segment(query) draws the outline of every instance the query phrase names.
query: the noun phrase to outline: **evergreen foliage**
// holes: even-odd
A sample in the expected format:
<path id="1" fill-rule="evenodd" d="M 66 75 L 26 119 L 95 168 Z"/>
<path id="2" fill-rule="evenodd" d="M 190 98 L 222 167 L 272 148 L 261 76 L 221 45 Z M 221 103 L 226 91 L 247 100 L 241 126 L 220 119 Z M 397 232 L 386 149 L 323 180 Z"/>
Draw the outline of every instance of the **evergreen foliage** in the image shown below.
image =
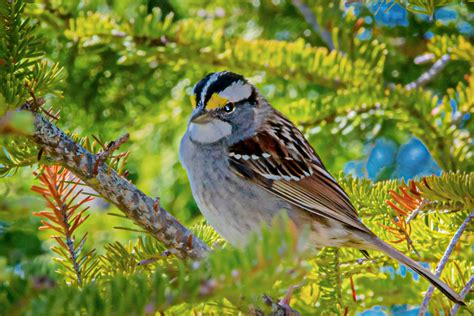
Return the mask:
<path id="1" fill-rule="evenodd" d="M 398 174 L 390 169 L 374 172 L 377 181 L 340 174 L 338 178 L 363 220 L 377 235 L 434 270 L 454 234 L 474 209 L 474 80 L 474 32 L 461 34 L 455 22 L 436 20 L 437 11 L 450 10 L 456 14 L 456 21 L 472 23 L 473 5 L 463 1 L 330 1 L 197 1 L 191 0 L 135 1 L 50 1 L 0 0 L 0 270 L 0 314 L 45 315 L 49 314 L 134 315 L 209 313 L 269 313 L 290 286 L 297 285 L 290 305 L 302 314 L 354 314 L 378 305 L 393 309 L 396 304 L 419 305 L 429 284 L 391 259 L 374 252 L 366 259 L 357 250 L 325 248 L 316 254 L 302 247 L 306 235 L 298 236 L 288 219 L 277 221 L 243 249 L 231 248 L 200 216 L 177 158 L 177 147 L 190 112 L 189 95 L 194 83 L 207 73 L 227 69 L 241 73 L 256 84 L 269 101 L 299 125 L 334 175 L 352 160 L 367 161 L 367 152 L 382 136 L 400 146 L 414 136 L 423 144 L 442 173 L 413 179 L 392 178 Z M 150 196 L 160 196 L 156 203 L 165 207 L 213 250 L 202 261 L 182 260 L 134 224 L 64 168 L 52 164 L 47 155 L 32 141 L 33 117 L 30 112 L 16 111 L 28 100 L 32 111 L 42 114 Z M 473 228 L 472 222 L 458 241 L 441 278 L 459 293 L 474 274 Z M 436 290 L 430 302 L 430 312 L 449 314 L 453 304 Z M 396 163 L 416 170 L 424 168 L 414 155 Z M 392 12 L 403 12 L 404 21 L 379 22 Z M 474 298 L 471 291 L 464 300 L 472 308 Z M 105 142 L 124 134 L 121 142 Z M 429 71 L 434 72 L 432 78 L 420 80 Z M 459 314 L 470 313 L 460 307 Z"/>

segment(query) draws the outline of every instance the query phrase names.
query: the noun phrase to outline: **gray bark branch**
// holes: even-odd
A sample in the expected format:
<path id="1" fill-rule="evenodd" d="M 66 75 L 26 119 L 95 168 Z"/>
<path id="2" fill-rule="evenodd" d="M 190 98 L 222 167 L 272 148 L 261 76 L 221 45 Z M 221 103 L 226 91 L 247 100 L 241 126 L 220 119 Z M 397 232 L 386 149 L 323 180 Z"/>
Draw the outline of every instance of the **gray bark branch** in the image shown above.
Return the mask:
<path id="1" fill-rule="evenodd" d="M 410 90 L 419 88 L 424 86 L 433 80 L 446 66 L 451 59 L 450 54 L 446 54 L 440 57 L 426 72 L 425 72 L 418 78 L 414 81 L 407 84 L 405 87 L 406 90 Z"/>
<path id="2" fill-rule="evenodd" d="M 169 213 L 161 207 L 156 207 L 155 200 L 146 195 L 129 181 L 121 176 L 102 161 L 97 164 L 98 157 L 74 141 L 62 131 L 42 116 L 42 115 L 35 113 L 35 131 L 32 138 L 41 148 L 51 162 L 66 167 L 86 184 L 95 190 L 103 197 L 118 207 L 123 213 L 165 245 L 170 251 L 181 258 L 201 259 L 209 251 L 209 247 Z"/>
<path id="3" fill-rule="evenodd" d="M 305 19 L 308 24 L 312 27 L 313 31 L 317 33 L 321 38 L 326 45 L 328 46 L 330 50 L 334 50 L 335 46 L 330 32 L 319 24 L 316 17 L 307 5 L 302 2 L 302 0 L 293 0 L 292 2 L 294 6 L 298 9 Z"/>
<path id="4" fill-rule="evenodd" d="M 463 300 L 465 297 L 469 292 L 474 284 L 474 275 L 472 275 L 469 280 L 464 287 L 460 293 L 460 296 Z M 449 315 L 451 316 L 455 316 L 456 315 L 458 311 L 460 306 L 459 304 L 455 304 L 451 310 Z"/>
<path id="5" fill-rule="evenodd" d="M 463 233 L 474 216 L 474 211 L 468 215 L 468 216 L 463 222 L 458 229 L 451 240 L 443 256 L 437 266 L 435 273 L 435 275 L 439 277 L 444 268 L 448 261 L 450 256 L 452 253 L 457 243 L 461 237 Z M 425 295 L 422 303 L 420 307 L 418 315 L 423 316 L 426 312 L 428 310 L 428 306 L 431 298 L 434 291 L 434 286 L 430 285 Z"/>

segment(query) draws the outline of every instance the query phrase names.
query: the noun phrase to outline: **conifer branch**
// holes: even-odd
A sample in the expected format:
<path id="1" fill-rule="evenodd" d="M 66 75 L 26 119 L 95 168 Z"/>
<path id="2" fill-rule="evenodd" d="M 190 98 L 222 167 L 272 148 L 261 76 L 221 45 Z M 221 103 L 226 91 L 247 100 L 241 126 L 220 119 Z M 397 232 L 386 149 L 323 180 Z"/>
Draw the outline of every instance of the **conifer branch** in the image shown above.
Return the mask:
<path id="1" fill-rule="evenodd" d="M 129 136 L 128 132 L 118 139 L 109 143 L 105 149 L 100 152 L 96 155 L 97 159 L 94 165 L 94 174 L 97 175 L 99 165 L 103 163 L 109 156 L 123 144 L 128 141 L 129 137 Z"/>
<path id="2" fill-rule="evenodd" d="M 465 297 L 471 289 L 474 284 L 474 275 L 472 275 L 469 280 L 464 287 L 460 293 L 461 300 L 462 299 L 466 298 Z M 460 306 L 459 304 L 455 304 L 451 310 L 449 315 L 451 316 L 455 316 Z"/>
<path id="3" fill-rule="evenodd" d="M 446 55 L 441 56 L 430 68 L 414 81 L 408 83 L 405 87 L 406 90 L 410 90 L 419 88 L 424 86 L 434 79 L 445 67 L 447 64 L 451 59 L 450 55 L 448 54 L 444 54 Z"/>
<path id="4" fill-rule="evenodd" d="M 408 249 L 412 249 L 417 255 L 419 257 L 421 257 L 418 251 L 417 251 L 411 238 L 411 229 L 410 222 L 427 203 L 422 196 L 414 181 L 410 180 L 408 185 L 404 183 L 399 187 L 401 194 L 393 190 L 389 190 L 389 194 L 393 200 L 387 200 L 386 203 L 395 211 L 396 217 L 391 219 L 392 224 L 397 228 L 390 227 L 385 225 L 381 225 L 399 239 L 393 240 L 392 243 L 400 243 L 406 240 Z"/>
<path id="5" fill-rule="evenodd" d="M 89 196 L 81 198 L 83 190 L 76 190 L 81 181 L 76 178 L 65 168 L 56 165 L 54 166 L 44 166 L 40 173 L 34 173 L 38 178 L 41 184 L 40 186 L 34 185 L 31 190 L 41 195 L 47 203 L 47 209 L 32 214 L 44 219 L 40 222 L 44 225 L 38 228 L 44 230 L 48 229 L 60 234 L 59 236 L 50 236 L 58 243 L 59 247 L 54 247 L 51 249 L 68 262 L 71 266 L 61 261 L 66 268 L 65 274 L 69 274 L 68 270 L 74 273 L 70 278 L 75 280 L 79 286 L 83 285 L 89 267 L 88 263 L 93 264 L 93 256 L 94 250 L 88 253 L 81 255 L 87 237 L 87 233 L 77 240 L 74 234 L 76 230 L 90 216 L 85 214 L 89 207 L 82 208 L 83 205 L 91 201 L 93 198 Z"/>
<path id="6" fill-rule="evenodd" d="M 469 215 L 460 226 L 454 235 L 449 244 L 435 271 L 435 275 L 439 277 L 444 268 L 447 263 L 450 256 L 463 233 L 474 216 L 474 212 L 469 214 Z M 434 286 L 430 285 L 425 295 L 419 311 L 419 315 L 424 315 L 428 308 L 429 302 L 432 296 L 434 290 Z"/>
<path id="7" fill-rule="evenodd" d="M 61 130 L 38 113 L 35 113 L 35 131 L 32 139 L 43 149 L 43 154 L 53 163 L 59 164 L 67 168 L 85 183 L 96 191 L 102 196 L 114 204 L 141 227 L 163 243 L 173 253 L 181 258 L 187 257 L 197 259 L 203 257 L 210 248 L 194 235 L 175 218 L 162 207 L 154 208 L 155 200 L 149 197 L 103 162 L 98 164 L 97 173 L 94 173 L 94 167 L 99 157 L 88 151 L 82 146 L 75 142 Z M 22 107 L 28 109 L 28 103 Z M 192 244 L 192 249 L 188 246 Z"/>

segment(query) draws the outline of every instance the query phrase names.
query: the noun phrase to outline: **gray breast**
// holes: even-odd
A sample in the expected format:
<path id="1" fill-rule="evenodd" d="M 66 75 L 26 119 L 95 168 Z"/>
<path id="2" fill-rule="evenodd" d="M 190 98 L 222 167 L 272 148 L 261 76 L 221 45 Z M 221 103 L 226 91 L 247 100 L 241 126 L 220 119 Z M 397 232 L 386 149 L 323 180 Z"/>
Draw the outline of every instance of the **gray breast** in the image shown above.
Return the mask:
<path id="1" fill-rule="evenodd" d="M 180 145 L 180 159 L 188 174 L 194 199 L 203 214 L 211 225 L 215 228 L 218 233 L 231 243 L 235 245 L 241 245 L 246 243 L 251 233 L 260 229 L 263 223 L 270 223 L 273 216 L 283 210 L 291 208 L 288 204 L 255 185 L 251 185 L 245 180 L 241 179 L 230 171 L 227 160 L 227 154 L 223 145 L 197 145 L 189 140 L 189 137 L 185 134 Z"/>

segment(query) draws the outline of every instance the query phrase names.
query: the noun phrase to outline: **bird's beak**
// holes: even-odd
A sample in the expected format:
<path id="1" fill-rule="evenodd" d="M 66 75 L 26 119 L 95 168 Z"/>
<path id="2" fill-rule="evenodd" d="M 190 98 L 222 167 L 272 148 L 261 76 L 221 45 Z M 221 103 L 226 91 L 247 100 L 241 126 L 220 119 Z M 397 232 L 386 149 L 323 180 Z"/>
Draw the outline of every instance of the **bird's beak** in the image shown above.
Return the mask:
<path id="1" fill-rule="evenodd" d="M 208 112 L 203 108 L 199 108 L 194 110 L 191 116 L 190 122 L 196 124 L 204 124 L 208 123 L 211 119 Z"/>

